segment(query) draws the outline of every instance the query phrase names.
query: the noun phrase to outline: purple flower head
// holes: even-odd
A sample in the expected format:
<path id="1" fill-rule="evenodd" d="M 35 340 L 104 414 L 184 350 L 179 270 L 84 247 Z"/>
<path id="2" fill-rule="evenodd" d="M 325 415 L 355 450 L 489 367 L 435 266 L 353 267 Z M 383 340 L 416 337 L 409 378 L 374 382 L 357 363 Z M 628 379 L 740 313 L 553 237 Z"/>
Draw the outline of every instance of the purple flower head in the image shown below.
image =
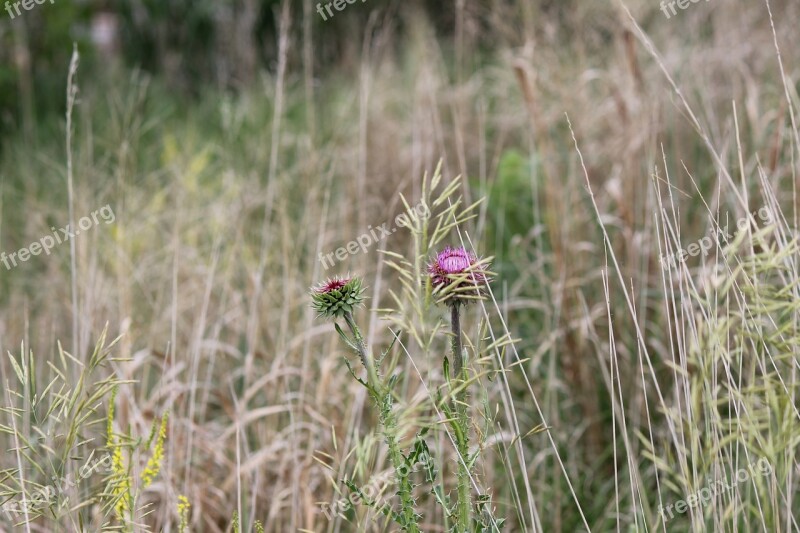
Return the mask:
<path id="1" fill-rule="evenodd" d="M 428 265 L 428 270 L 434 290 L 440 301 L 447 301 L 451 303 L 456 303 L 468 300 L 481 298 L 483 294 L 483 288 L 490 278 L 490 273 L 486 270 L 487 262 L 479 260 L 474 254 L 461 247 L 456 248 L 448 247 L 437 254 L 436 258 Z"/>
<path id="2" fill-rule="evenodd" d="M 346 286 L 350 282 L 350 278 L 340 278 L 336 276 L 329 279 L 317 286 L 311 289 L 315 294 L 322 294 L 329 293 L 334 290 L 339 290 Z"/>

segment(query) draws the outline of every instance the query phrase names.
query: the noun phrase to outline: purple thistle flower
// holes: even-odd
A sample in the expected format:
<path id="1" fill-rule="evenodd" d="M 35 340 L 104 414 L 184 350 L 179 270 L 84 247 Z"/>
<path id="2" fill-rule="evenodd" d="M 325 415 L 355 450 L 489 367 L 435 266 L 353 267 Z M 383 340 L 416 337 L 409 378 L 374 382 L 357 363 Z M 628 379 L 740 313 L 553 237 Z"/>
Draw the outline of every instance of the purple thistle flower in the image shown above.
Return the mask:
<path id="1" fill-rule="evenodd" d="M 338 290 L 344 287 L 351 281 L 350 278 L 340 278 L 336 276 L 329 279 L 317 286 L 311 289 L 314 293 L 321 294 L 328 293 L 334 290 Z"/>
<path id="2" fill-rule="evenodd" d="M 472 253 L 462 247 L 454 248 L 448 246 L 442 251 L 438 253 L 436 257 L 428 266 L 428 270 L 434 290 L 439 296 L 441 301 L 450 301 L 450 303 L 458 303 L 468 299 L 480 298 L 483 294 L 482 288 L 490 279 L 489 272 L 485 271 L 486 262 L 482 262 Z"/>

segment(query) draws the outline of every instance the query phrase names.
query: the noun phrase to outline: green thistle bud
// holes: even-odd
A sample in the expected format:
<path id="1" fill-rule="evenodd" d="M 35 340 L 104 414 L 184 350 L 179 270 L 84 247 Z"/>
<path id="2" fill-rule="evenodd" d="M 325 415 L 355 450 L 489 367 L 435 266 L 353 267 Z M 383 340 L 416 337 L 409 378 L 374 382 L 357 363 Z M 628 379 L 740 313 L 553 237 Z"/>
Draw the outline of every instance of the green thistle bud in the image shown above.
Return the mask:
<path id="1" fill-rule="evenodd" d="M 342 318 L 348 313 L 352 313 L 355 308 L 363 304 L 364 299 L 363 294 L 365 290 L 359 278 L 341 278 L 335 277 L 311 289 L 312 307 L 322 316 L 332 318 Z"/>

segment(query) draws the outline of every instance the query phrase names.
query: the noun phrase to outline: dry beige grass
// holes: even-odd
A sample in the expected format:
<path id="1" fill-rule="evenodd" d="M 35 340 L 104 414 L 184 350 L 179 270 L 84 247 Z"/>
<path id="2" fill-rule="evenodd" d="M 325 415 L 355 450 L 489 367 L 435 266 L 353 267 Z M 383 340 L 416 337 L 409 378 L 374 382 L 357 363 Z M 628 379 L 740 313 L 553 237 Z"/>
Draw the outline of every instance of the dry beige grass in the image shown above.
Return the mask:
<path id="1" fill-rule="evenodd" d="M 570 480 L 592 531 L 663 529 L 655 507 L 698 488 L 688 460 L 708 443 L 698 438 L 681 451 L 673 429 L 687 422 L 684 400 L 707 384 L 692 381 L 693 363 L 681 365 L 687 375 L 673 380 L 673 353 L 689 354 L 722 333 L 699 333 L 719 323 L 689 316 L 698 311 L 687 280 L 662 280 L 658 257 L 666 225 L 687 244 L 708 232 L 707 210 L 740 216 L 735 190 L 751 197 L 773 189 L 784 210 L 796 205 L 798 138 L 789 114 L 798 110 L 796 36 L 800 5 L 790 0 L 770 2 L 787 82 L 784 93 L 766 3 L 716 0 L 696 4 L 667 21 L 654 2 L 629 2 L 633 15 L 659 50 L 658 59 L 649 53 L 619 2 L 516 3 L 456 1 L 454 36 L 438 39 L 423 16 L 399 6 L 378 9 L 347 71 L 312 80 L 302 61 L 302 23 L 283 12 L 282 60 L 243 95 L 212 97 L 193 114 L 168 113 L 170 96 L 140 74 L 125 78 L 107 95 L 86 76 L 78 76 L 83 95 L 75 117 L 74 157 L 75 211 L 78 217 L 110 203 L 117 220 L 76 240 L 76 268 L 70 269 L 68 246 L 0 275 L 0 348 L 19 356 L 20 343 L 40 357 L 40 380 L 49 382 L 46 362 L 60 338 L 67 348 L 73 342 L 70 279 L 74 273 L 77 290 L 77 359 L 85 362 L 106 322 L 112 336 L 122 335 L 111 367 L 123 381 L 117 399 L 117 430 L 144 436 L 165 409 L 171 412 L 163 472 L 139 502 L 152 505 L 144 521 L 151 531 L 176 531 L 178 495 L 189 498 L 193 531 L 228 532 L 235 509 L 248 532 L 258 518 L 268 531 L 388 531 L 391 527 L 359 510 L 356 526 L 342 519 L 326 520 L 318 504 L 333 501 L 345 475 L 366 483 L 389 466 L 363 391 L 348 376 L 332 326 L 315 320 L 307 298 L 308 287 L 330 273 L 360 272 L 370 289 L 369 310 L 360 313 L 371 345 L 386 346 L 391 336 L 377 309 L 389 306 L 388 291 L 399 287 L 377 248 L 408 254 L 413 243 L 403 230 L 327 272 L 317 259 L 403 211 L 399 192 L 415 203 L 423 176 L 441 161 L 445 182 L 465 175 L 461 193 L 469 204 L 498 182 L 502 159 L 511 148 L 528 155 L 530 205 L 512 205 L 536 222 L 530 227 L 509 229 L 507 255 L 499 258 L 515 276 L 498 280 L 493 290 L 498 307 L 486 306 L 493 335 L 520 337 L 515 349 L 497 350 L 509 379 L 484 380 L 485 406 L 497 414 L 478 473 L 481 486 L 490 489 L 511 530 L 575 531 L 584 526 L 566 479 Z M 52 190 L 65 186 L 63 148 L 17 146 L 8 152 L 0 172 L 26 179 L 0 188 L 4 227 L 0 250 L 16 249 L 68 221 L 66 201 Z M 408 355 L 396 349 L 409 438 L 420 424 L 434 421 L 426 384 L 436 384 L 441 367 L 407 342 Z M 784 450 L 772 450 L 789 464 L 770 508 L 774 521 L 743 518 L 737 530 L 794 530 L 796 426 L 786 421 Z M 466 228 L 481 252 L 494 256 L 496 206 L 489 200 Z M 708 138 L 706 145 L 664 74 L 672 76 Z M 783 390 L 776 401 L 794 401 L 795 365 L 787 365 Z M 426 502 L 424 531 L 441 531 L 441 516 Z M 430 447 L 452 457 L 446 437 L 439 432 Z M 2 358 L 0 376 L 4 386 L 15 378 L 9 361 Z M 570 118 L 585 164 L 582 169 L 564 114 Z M 487 329 L 469 336 L 474 345 L 491 335 Z M 16 467 L 14 454 L 3 455 L 2 468 Z M 392 13 L 408 26 L 401 40 Z M 476 307 L 468 322 L 477 327 L 483 314 Z M 53 530 L 44 519 L 30 531 Z M 544 422 L 551 430 L 526 436 Z M 509 427 L 516 417 L 522 440 Z M 758 442 L 755 430 L 741 441 Z M 671 218 L 654 217 L 663 206 Z M 2 434 L 3 450 L 15 446 Z M 608 247 L 597 220 L 608 230 Z M 597 214 L 586 192 L 592 188 Z"/>

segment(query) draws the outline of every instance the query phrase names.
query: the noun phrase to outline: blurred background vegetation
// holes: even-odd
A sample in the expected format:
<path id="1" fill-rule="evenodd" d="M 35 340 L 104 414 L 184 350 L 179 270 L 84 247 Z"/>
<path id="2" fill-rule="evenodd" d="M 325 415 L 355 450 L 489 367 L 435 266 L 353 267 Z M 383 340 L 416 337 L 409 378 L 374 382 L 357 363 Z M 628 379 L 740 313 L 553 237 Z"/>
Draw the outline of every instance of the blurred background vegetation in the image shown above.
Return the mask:
<path id="1" fill-rule="evenodd" d="M 151 529 L 175 530 L 177 494 L 188 497 L 196 531 L 230 531 L 233 508 L 249 527 L 259 518 L 270 531 L 385 531 L 389 527 L 360 508 L 343 519 L 324 521 L 318 504 L 339 497 L 344 476 L 366 482 L 385 465 L 385 455 L 328 327 L 316 322 L 305 297 L 309 286 L 334 273 L 360 272 L 370 289 L 369 339 L 380 347 L 390 338 L 377 312 L 399 284 L 381 263 L 377 248 L 408 253 L 410 241 L 404 232 L 326 272 L 316 259 L 402 212 L 397 193 L 418 199 L 422 175 L 441 163 L 446 183 L 462 174 L 467 203 L 486 197 L 470 230 L 480 254 L 495 256 L 497 311 L 490 320 L 498 332 L 507 324 L 523 363 L 504 350 L 508 381 L 488 379 L 474 415 L 488 418 L 491 440 L 477 470 L 512 532 L 521 530 L 534 503 L 542 531 L 581 531 L 577 500 L 593 531 L 663 529 L 658 503 L 676 501 L 741 463 L 742 450 L 768 457 L 781 473 L 769 484 L 736 496 L 747 503 L 733 509 L 728 501 L 670 521 L 669 530 L 779 530 L 799 504 L 784 496 L 797 493 L 794 358 L 798 334 L 775 349 L 787 358 L 741 378 L 742 389 L 726 386 L 722 363 L 765 356 L 743 339 L 772 317 L 764 307 L 736 316 L 737 294 L 704 294 L 739 278 L 711 279 L 702 258 L 693 258 L 681 274 L 664 280 L 658 257 L 670 224 L 687 244 L 713 231 L 708 208 L 734 221 L 744 213 L 738 195 L 748 196 L 753 211 L 769 202 L 768 182 L 792 219 L 798 173 L 792 111 L 798 109 L 797 0 L 771 0 L 776 36 L 764 3 L 745 0 L 699 2 L 667 20 L 655 0 L 625 2 L 660 53 L 654 58 L 616 0 L 366 0 L 322 21 L 312 0 L 54 0 L 12 19 L 0 11 L 0 251 L 14 251 L 67 223 L 65 124 L 67 70 L 75 42 L 81 57 L 73 145 L 77 218 L 109 203 L 117 220 L 79 238 L 74 272 L 66 246 L 0 274 L 0 354 L 25 348 L 50 359 L 59 340 L 85 357 L 108 322 L 110 339 L 124 333 L 113 354 L 130 362 L 110 364 L 120 380 L 118 426 L 145 436 L 163 411 L 170 410 L 167 460 L 159 480 L 142 495 Z M 430 412 L 429 400 L 406 357 L 399 357 L 404 418 L 409 435 Z M 751 258 L 765 245 L 742 258 L 774 298 L 770 257 Z M 525 454 L 520 466 L 506 415 L 519 417 Z M 700 135 L 663 71 L 674 78 L 709 138 Z M 754 419 L 731 430 L 732 403 L 745 402 Z M 441 365 L 411 352 L 423 375 L 438 383 Z M 475 347 L 484 342 L 478 307 L 465 320 Z M 564 114 L 569 113 L 587 165 L 584 176 Z M 775 329 L 790 332 L 797 310 L 789 305 Z M 73 296 L 78 301 L 79 338 L 72 338 Z M 426 532 L 443 523 L 431 504 Z M 774 40 L 781 46 L 786 86 L 778 68 Z M 0 362 L 3 383 L 14 373 L 5 356 Z M 81 519 L 100 523 L 96 509 L 85 507 Z M 591 184 L 601 216 L 594 212 L 586 181 Z M 47 384 L 50 370 L 42 363 L 36 369 Z M 449 450 L 440 434 L 430 448 Z M 620 260 L 608 275 L 609 250 Z M 15 458 L 6 453 L 2 466 L 15 468 Z M 732 338 L 743 344 L 719 351 Z M 15 447 L 3 432 L 2 449 Z M 550 434 L 530 431 L 546 423 Z"/>
<path id="2" fill-rule="evenodd" d="M 64 111 L 65 68 L 71 55 L 71 42 L 78 43 L 87 72 L 102 74 L 112 65 L 139 69 L 161 76 L 169 86 L 188 96 L 196 97 L 205 88 L 232 90 L 250 86 L 260 71 L 274 69 L 277 58 L 277 20 L 280 8 L 280 0 L 125 0 L 107 1 L 73 0 L 37 5 L 12 20 L 5 11 L 0 21 L 0 116 L 4 134 L 32 128 L 37 118 Z M 357 63 L 364 29 L 376 26 L 368 22 L 377 16 L 377 9 L 387 10 L 379 16 L 395 18 L 396 40 L 402 40 L 414 18 L 424 14 L 439 36 L 446 37 L 454 33 L 454 11 L 433 0 L 409 0 L 401 3 L 382 0 L 371 0 L 364 4 L 358 2 L 325 22 L 316 12 L 316 2 L 300 1 L 290 3 L 294 21 L 303 21 L 303 14 L 311 14 L 304 23 L 314 27 L 295 27 L 293 33 L 313 32 L 317 45 L 313 49 L 314 71 L 320 74 L 354 68 Z M 510 2 L 494 0 L 472 6 L 474 20 L 489 26 L 493 13 L 500 13 Z M 474 27 L 471 32 L 481 40 L 484 47 L 497 46 L 496 35 Z M 302 46 L 293 46 L 289 52 L 291 63 L 302 62 Z M 547 9 L 568 10 L 568 3 L 543 2 Z"/>

